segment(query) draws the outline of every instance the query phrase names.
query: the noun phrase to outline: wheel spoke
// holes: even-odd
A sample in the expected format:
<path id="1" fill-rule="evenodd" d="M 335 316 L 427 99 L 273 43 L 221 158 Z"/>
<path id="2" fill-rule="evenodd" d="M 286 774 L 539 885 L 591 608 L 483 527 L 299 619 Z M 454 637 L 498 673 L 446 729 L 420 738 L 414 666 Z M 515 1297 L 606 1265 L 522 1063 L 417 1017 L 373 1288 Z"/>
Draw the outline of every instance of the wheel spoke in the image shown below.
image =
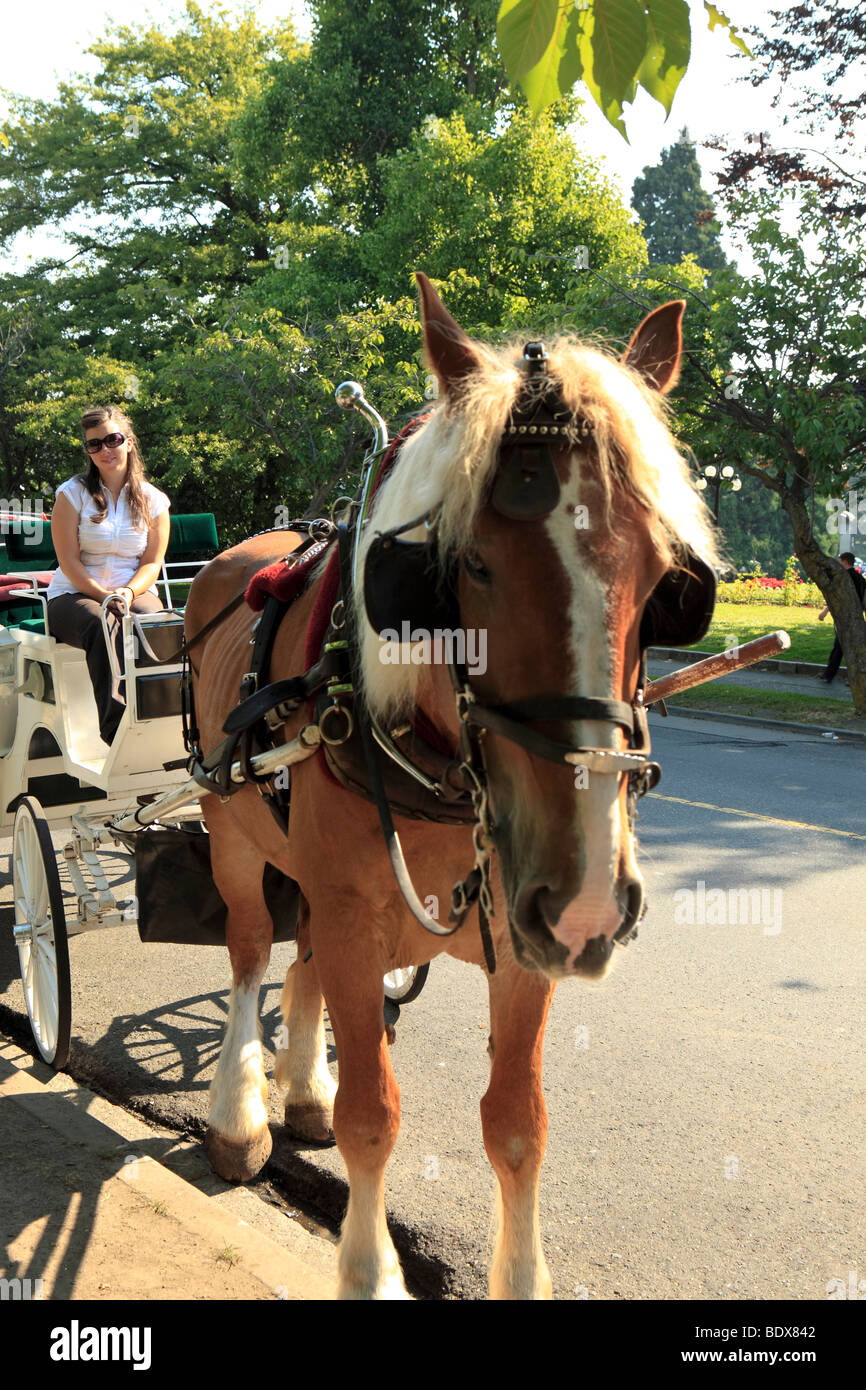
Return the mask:
<path id="1" fill-rule="evenodd" d="M 43 879 L 37 888 L 36 892 L 33 896 L 33 920 L 35 925 L 41 926 L 50 919 L 50 907 L 48 887 L 47 881 Z"/>
<path id="2" fill-rule="evenodd" d="M 37 1041 L 45 1047 L 45 1037 L 44 1020 L 45 1016 L 44 993 L 44 982 L 42 972 L 37 961 L 34 979 L 33 1011 L 32 1022 L 37 1034 Z"/>
<path id="3" fill-rule="evenodd" d="M 40 976 L 42 983 L 42 1001 L 40 1017 L 40 1022 L 44 1041 L 47 1046 L 53 1046 L 56 1040 L 59 1008 L 58 1004 L 56 974 L 56 967 L 52 959 L 50 966 L 47 961 L 43 961 Z"/>
<path id="4" fill-rule="evenodd" d="M 21 960 L 23 971 L 25 994 L 28 996 L 32 994 L 33 986 L 33 979 L 35 966 L 34 959 L 34 955 L 31 942 L 26 942 L 21 945 L 20 949 L 22 953 Z"/>

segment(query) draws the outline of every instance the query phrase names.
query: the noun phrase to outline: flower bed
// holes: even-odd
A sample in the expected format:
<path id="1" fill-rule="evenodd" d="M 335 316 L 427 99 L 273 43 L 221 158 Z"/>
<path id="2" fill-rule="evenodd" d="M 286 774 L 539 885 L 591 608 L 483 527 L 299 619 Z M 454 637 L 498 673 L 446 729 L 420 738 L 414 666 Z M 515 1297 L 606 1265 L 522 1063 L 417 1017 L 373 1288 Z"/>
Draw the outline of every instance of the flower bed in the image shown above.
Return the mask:
<path id="1" fill-rule="evenodd" d="M 734 603 L 753 604 L 777 604 L 781 606 L 824 606 L 824 599 L 816 585 L 802 578 L 796 555 L 791 555 L 785 565 L 784 577 L 779 579 L 761 574 L 756 563 L 751 573 L 742 575 L 735 581 L 718 584 L 718 599 Z"/>
<path id="2" fill-rule="evenodd" d="M 763 577 L 755 578 L 749 577 L 718 585 L 718 600 L 743 604 L 776 604 L 780 606 L 824 606 L 824 598 L 815 584 L 798 580 L 782 580 Z"/>

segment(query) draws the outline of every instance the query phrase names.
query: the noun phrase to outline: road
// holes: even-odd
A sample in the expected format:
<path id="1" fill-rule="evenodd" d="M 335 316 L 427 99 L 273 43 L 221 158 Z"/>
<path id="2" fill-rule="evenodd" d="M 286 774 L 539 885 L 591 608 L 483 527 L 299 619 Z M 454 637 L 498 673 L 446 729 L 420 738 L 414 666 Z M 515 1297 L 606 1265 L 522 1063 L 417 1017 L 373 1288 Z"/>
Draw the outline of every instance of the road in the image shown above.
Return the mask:
<path id="1" fill-rule="evenodd" d="M 641 805 L 640 836 L 650 909 L 637 941 L 618 954 L 617 968 L 603 985 L 563 984 L 557 989 L 547 1033 L 544 1066 L 551 1132 L 541 1188 L 541 1229 L 558 1299 L 826 1299 L 829 1280 L 866 1279 L 863 1038 L 866 1021 L 866 816 L 866 745 L 702 721 L 653 717 L 650 729 L 665 779 Z M 426 990 L 402 1013 L 392 1058 L 402 1091 L 403 1123 L 387 1179 L 389 1214 L 416 1289 L 438 1297 L 483 1298 L 490 1243 L 493 1179 L 483 1152 L 478 1105 L 487 1077 L 487 993 L 479 971 L 444 959 L 434 963 Z M 200 1133 L 227 1005 L 228 958 L 219 949 L 141 946 L 134 928 L 121 928 L 72 941 L 74 1074 L 155 1120 Z M 281 1137 L 272 1160 L 291 1190 L 337 1218 L 346 1198 L 337 1150 L 302 1151 Z M 24 1007 L 10 933 L 0 932 L 0 1026 L 14 1027 Z M 295 947 L 276 947 L 261 997 L 265 1037 L 277 1031 L 280 984 Z M 8 872 L 4 873 L 0 928 L 11 921 Z M 277 1093 L 271 1086 L 272 1118 L 282 1118 Z"/>

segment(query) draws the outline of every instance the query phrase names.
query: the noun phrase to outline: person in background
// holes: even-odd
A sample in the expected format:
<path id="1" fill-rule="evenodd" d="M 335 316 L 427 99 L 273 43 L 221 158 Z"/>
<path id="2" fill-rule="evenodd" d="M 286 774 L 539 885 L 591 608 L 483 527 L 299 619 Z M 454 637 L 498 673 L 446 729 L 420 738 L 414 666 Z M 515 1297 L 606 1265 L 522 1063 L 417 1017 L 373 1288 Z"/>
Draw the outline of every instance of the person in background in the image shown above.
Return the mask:
<path id="1" fill-rule="evenodd" d="M 97 705 L 100 735 L 110 745 L 126 706 L 111 668 L 100 615 L 103 601 L 110 597 L 108 624 L 120 667 L 123 671 L 121 596 L 135 613 L 151 613 L 163 607 L 155 588 L 169 540 L 169 498 L 146 479 L 140 451 L 130 418 L 116 407 L 100 407 L 85 411 L 81 421 L 83 447 L 88 459 L 88 469 L 64 482 L 57 491 L 51 519 L 53 542 L 59 565 L 47 590 L 49 633 L 58 640 L 84 649 Z"/>
<path id="2" fill-rule="evenodd" d="M 866 609 L 866 581 L 861 573 L 854 569 L 855 557 L 852 552 L 846 552 L 839 555 L 840 563 L 848 572 L 855 589 L 861 609 Z M 843 653 L 838 631 L 834 629 L 835 639 L 825 670 L 819 678 L 823 683 L 831 684 L 839 669 Z M 818 614 L 819 621 L 823 621 L 829 611 L 826 605 Z"/>

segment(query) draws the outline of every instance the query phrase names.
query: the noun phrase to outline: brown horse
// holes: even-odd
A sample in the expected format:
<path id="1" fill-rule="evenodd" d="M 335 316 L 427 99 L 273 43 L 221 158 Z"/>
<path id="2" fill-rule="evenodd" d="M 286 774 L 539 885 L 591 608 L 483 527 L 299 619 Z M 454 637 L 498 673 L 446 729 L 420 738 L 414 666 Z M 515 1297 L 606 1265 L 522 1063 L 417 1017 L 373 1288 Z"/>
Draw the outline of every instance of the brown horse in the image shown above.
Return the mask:
<path id="1" fill-rule="evenodd" d="M 474 915 L 453 936 L 434 936 L 410 914 L 393 876 L 375 806 L 333 782 L 317 755 L 293 768 L 288 839 L 251 785 L 227 800 L 204 798 L 215 880 L 227 905 L 232 991 L 226 1034 L 211 1095 L 207 1151 L 219 1174 L 242 1181 L 259 1172 L 271 1148 L 257 997 L 272 943 L 272 923 L 261 887 L 266 860 L 297 881 L 302 892 L 297 960 L 288 973 L 281 1006 L 289 1045 L 277 1051 L 276 1082 L 285 1092 L 285 1122 L 294 1133 L 315 1142 L 334 1136 L 348 1170 L 350 1195 L 339 1250 L 339 1296 L 354 1298 L 406 1297 L 400 1266 L 386 1226 L 383 1175 L 398 1133 L 400 1101 L 383 1024 L 383 973 L 448 953 L 489 973 L 491 1076 L 481 1107 L 485 1148 L 498 1180 L 498 1218 L 489 1289 L 495 1298 L 546 1298 L 552 1290 L 539 1235 L 537 1192 L 547 1127 L 542 1087 L 542 1040 L 555 980 L 605 974 L 614 937 L 641 915 L 643 892 L 628 804 L 628 775 L 590 775 L 579 786 L 574 767 L 548 760 L 488 730 L 483 740 L 494 826 L 495 973 L 488 972 Z M 683 301 L 659 307 L 636 329 L 622 362 L 572 339 L 552 344 L 548 369 L 569 411 L 587 423 L 587 434 L 551 446 L 560 499 L 542 520 L 513 519 L 489 504 L 504 431 L 525 379 L 513 350 L 497 352 L 468 339 L 419 274 L 425 342 L 442 391 L 429 419 L 406 442 L 376 496 L 366 540 L 435 509 L 442 553 L 453 557 L 461 627 L 486 634 L 486 670 L 472 679 L 477 698 L 489 706 L 560 694 L 633 703 L 640 674 L 642 614 L 658 582 L 689 553 L 713 562 L 715 552 L 706 514 L 665 421 L 662 397 L 678 379 Z M 382 661 L 382 641 L 365 618 L 358 575 L 360 671 L 369 705 L 388 729 L 408 711 L 422 710 L 441 738 L 456 748 L 460 726 L 447 667 Z M 204 751 L 217 746 L 248 662 L 253 613 L 243 605 L 212 631 L 193 653 L 195 695 Z M 400 819 L 400 838 L 420 898 L 446 903 L 473 861 L 472 828 Z M 216 558 L 194 583 L 186 612 L 187 635 L 198 631 L 263 568 L 291 550 L 285 532 L 253 538 Z M 325 568 L 320 563 L 278 631 L 270 668 L 273 680 L 303 673 L 305 634 Z M 548 720 L 543 728 L 577 746 L 623 752 L 626 734 L 614 722 Z M 326 1063 L 323 997 L 336 1043 L 340 1083 L 335 1085 Z M 286 743 L 310 717 L 301 709 L 283 727 Z"/>

